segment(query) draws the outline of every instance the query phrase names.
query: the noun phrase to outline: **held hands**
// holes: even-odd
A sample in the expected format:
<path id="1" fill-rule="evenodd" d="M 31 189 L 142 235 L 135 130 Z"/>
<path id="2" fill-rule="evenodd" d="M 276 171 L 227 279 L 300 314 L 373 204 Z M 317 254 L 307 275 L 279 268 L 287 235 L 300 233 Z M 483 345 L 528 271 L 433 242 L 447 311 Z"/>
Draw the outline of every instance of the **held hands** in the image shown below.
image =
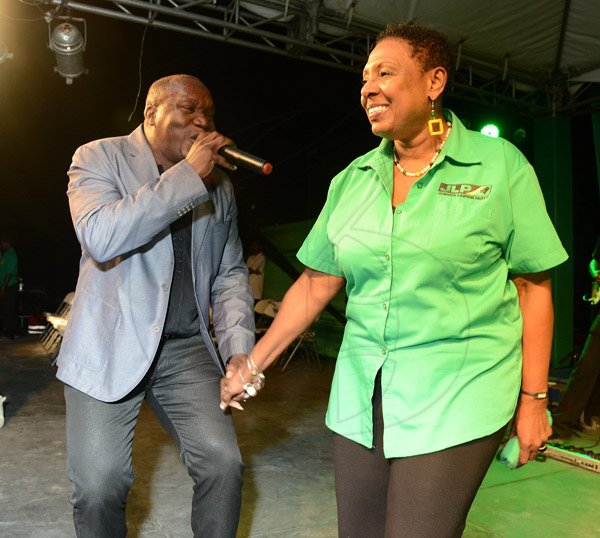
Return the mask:
<path id="1" fill-rule="evenodd" d="M 228 406 L 236 409 L 243 410 L 239 400 L 245 399 L 245 392 L 242 379 L 239 374 L 246 364 L 246 355 L 234 355 L 229 362 L 226 368 L 226 375 L 221 379 L 220 386 L 221 399 L 220 406 L 222 410 L 226 410 Z"/>
<path id="2" fill-rule="evenodd" d="M 219 149 L 227 145 L 234 145 L 232 140 L 222 135 L 216 131 L 206 133 L 201 132 L 195 140 L 186 156 L 186 160 L 203 180 L 209 177 L 215 165 L 232 170 L 236 169 L 235 165 L 228 162 L 225 158 L 218 154 Z"/>
<path id="3" fill-rule="evenodd" d="M 221 398 L 220 407 L 224 411 L 229 407 L 244 410 L 239 401 L 245 401 L 252 397 L 256 396 L 258 392 L 264 385 L 265 377 L 261 370 L 257 367 L 253 360 L 251 355 L 238 354 L 233 356 L 230 360 L 226 368 L 226 374 L 221 380 L 220 384 L 221 388 Z"/>

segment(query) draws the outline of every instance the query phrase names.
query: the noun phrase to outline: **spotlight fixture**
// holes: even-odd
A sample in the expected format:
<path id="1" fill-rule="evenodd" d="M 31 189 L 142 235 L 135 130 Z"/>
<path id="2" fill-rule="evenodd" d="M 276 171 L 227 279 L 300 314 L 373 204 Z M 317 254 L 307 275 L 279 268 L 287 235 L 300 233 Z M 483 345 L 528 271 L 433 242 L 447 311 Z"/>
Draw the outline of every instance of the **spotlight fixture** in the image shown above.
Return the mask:
<path id="1" fill-rule="evenodd" d="M 48 22 L 49 40 L 48 46 L 55 54 L 57 64 L 54 70 L 60 75 L 65 78 L 66 84 L 71 85 L 74 79 L 87 72 L 83 60 L 83 54 L 86 44 L 86 27 L 84 19 L 75 19 L 69 18 L 58 24 L 51 30 L 50 22 Z M 83 22 L 84 34 L 81 33 L 78 27 L 73 24 L 73 20 Z"/>
<path id="2" fill-rule="evenodd" d="M 494 138 L 498 138 L 500 133 L 499 129 L 496 125 L 492 124 L 487 124 L 481 128 L 481 133 L 487 136 L 493 137 Z"/>
<path id="3" fill-rule="evenodd" d="M 527 137 L 527 133 L 525 129 L 523 128 L 519 128 L 514 132 L 513 137 L 513 141 L 517 144 L 524 142 Z"/>
<path id="4" fill-rule="evenodd" d="M 14 55 L 13 53 L 9 51 L 8 47 L 4 42 L 0 42 L 0 64 L 7 60 L 12 59 Z"/>

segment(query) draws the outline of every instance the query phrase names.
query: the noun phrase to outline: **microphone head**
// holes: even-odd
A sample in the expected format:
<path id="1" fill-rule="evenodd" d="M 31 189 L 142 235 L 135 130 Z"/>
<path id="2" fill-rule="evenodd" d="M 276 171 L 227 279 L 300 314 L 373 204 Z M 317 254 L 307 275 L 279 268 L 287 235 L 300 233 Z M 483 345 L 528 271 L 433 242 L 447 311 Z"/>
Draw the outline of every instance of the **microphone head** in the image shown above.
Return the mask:
<path id="1" fill-rule="evenodd" d="M 272 172 L 273 168 L 272 164 L 267 162 L 262 167 L 261 171 L 263 175 L 268 175 Z"/>

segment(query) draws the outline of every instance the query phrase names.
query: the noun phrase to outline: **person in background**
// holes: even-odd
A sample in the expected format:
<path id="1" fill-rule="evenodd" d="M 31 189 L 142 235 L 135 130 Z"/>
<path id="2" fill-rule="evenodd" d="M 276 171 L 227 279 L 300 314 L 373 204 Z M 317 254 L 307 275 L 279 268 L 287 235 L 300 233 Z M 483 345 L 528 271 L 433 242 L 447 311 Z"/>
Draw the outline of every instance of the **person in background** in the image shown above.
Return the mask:
<path id="1" fill-rule="evenodd" d="M 2 335 L 10 339 L 14 339 L 17 332 L 17 324 L 16 309 L 18 285 L 18 264 L 17 255 L 10 237 L 4 236 L 0 238 L 0 317 L 2 321 Z"/>
<path id="2" fill-rule="evenodd" d="M 593 309 L 592 322 L 578 362 L 571 373 L 566 389 L 557 407 L 552 411 L 553 423 L 553 440 L 570 439 L 573 435 L 573 429 L 581 427 L 586 430 L 600 428 L 600 290 L 600 237 L 599 237 L 589 265 L 589 270 L 592 280 L 592 294 L 588 297 Z"/>
<path id="3" fill-rule="evenodd" d="M 252 289 L 255 304 L 262 298 L 263 294 L 265 267 L 266 259 L 259 239 L 253 239 L 251 246 L 251 253 L 246 262 L 248 268 L 249 278 L 249 283 Z"/>
<path id="4" fill-rule="evenodd" d="M 297 255 L 306 268 L 286 294 L 276 319 L 248 357 L 231 362 L 221 383 L 221 408 L 241 406 L 241 401 L 256 395 L 265 380 L 263 371 L 303 331 L 344 286 L 347 292 L 346 327 L 336 364 L 326 421 L 333 433 L 333 455 L 340 538 L 460 537 L 470 506 L 513 416 L 521 466 L 536 456 L 552 432 L 546 415 L 548 374 L 553 327 L 553 311 L 549 270 L 568 258 L 550 220 L 534 170 L 521 153 L 507 141 L 467 130 L 455 114 L 442 108 L 442 96 L 448 82 L 452 63 L 447 37 L 427 26 L 389 25 L 379 37 L 364 68 L 360 100 L 373 133 L 382 139 L 379 146 L 351 163 L 332 180 L 323 210 Z"/>
<path id="5" fill-rule="evenodd" d="M 7 399 L 6 397 L 0 394 L 0 427 L 1 429 L 4 425 L 5 421 L 4 412 L 4 404 Z"/>
<path id="6" fill-rule="evenodd" d="M 237 212 L 232 183 L 220 168 L 234 169 L 217 151 L 233 142 L 214 130 L 215 107 L 210 91 L 198 78 L 188 75 L 174 75 L 157 80 L 149 87 L 142 124 L 129 135 L 94 141 L 76 150 L 69 172 L 68 197 L 74 228 L 82 249 L 79 276 L 69 321 L 57 360 L 57 377 L 65 383 L 68 476 L 73 486 L 71 500 L 77 537 L 122 538 L 127 534 L 125 505 L 134 477 L 131 460 L 134 431 L 142 402 L 146 401 L 175 443 L 193 481 L 191 524 L 194 537 L 234 538 L 238 525 L 244 469 L 231 416 L 224 415 L 218 408 L 219 380 L 229 359 L 246 354 L 254 343 L 253 302 L 237 226 Z M 212 312 L 219 351 L 218 355 L 209 330 L 209 308 Z"/>

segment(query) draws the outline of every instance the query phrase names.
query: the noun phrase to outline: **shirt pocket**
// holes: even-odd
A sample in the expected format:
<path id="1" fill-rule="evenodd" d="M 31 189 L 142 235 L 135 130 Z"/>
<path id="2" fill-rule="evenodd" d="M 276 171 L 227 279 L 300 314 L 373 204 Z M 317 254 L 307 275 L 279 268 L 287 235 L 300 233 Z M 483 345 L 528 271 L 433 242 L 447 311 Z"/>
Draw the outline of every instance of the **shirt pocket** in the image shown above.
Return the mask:
<path id="1" fill-rule="evenodd" d="M 426 244 L 428 253 L 436 259 L 467 263 L 474 263 L 481 255 L 485 236 L 488 231 L 491 220 L 491 211 L 488 206 L 473 200 L 452 199 L 451 201 L 441 201 L 435 206 L 434 213 L 429 229 L 428 240 Z"/>

